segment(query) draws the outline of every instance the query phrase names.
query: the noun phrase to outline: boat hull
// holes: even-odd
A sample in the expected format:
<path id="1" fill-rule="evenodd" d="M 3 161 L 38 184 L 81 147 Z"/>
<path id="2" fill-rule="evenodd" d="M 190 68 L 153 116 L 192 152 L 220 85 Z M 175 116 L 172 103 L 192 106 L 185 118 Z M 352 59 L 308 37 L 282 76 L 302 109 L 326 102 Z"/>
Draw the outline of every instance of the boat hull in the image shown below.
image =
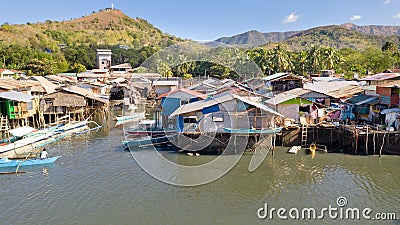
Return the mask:
<path id="1" fill-rule="evenodd" d="M 22 146 L 14 146 L 11 148 L 0 148 L 0 158 L 18 158 L 27 156 L 29 154 L 33 155 L 41 151 L 40 147 L 41 148 L 46 145 L 68 136 L 74 133 L 89 129 L 90 128 L 87 125 L 76 127 L 75 128 L 64 131 L 55 132 L 54 134 L 38 141 L 31 143 L 26 143 Z M 13 144 L 8 144 L 11 145 Z"/>
<path id="2" fill-rule="evenodd" d="M 4 159 L 0 159 L 0 168 L 12 167 L 23 166 L 27 166 L 42 165 L 54 163 L 60 156 L 56 156 L 58 157 L 54 157 L 43 159 L 38 159 L 20 160 L 14 160 Z"/>

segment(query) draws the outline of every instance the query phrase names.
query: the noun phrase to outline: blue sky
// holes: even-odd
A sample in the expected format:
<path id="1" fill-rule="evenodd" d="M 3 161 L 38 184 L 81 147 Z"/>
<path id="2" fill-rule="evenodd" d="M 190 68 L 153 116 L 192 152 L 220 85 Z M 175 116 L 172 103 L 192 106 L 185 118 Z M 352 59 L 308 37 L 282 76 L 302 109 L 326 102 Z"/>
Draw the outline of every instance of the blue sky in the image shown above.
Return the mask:
<path id="1" fill-rule="evenodd" d="M 257 30 L 263 32 L 298 30 L 311 28 L 317 26 L 339 24 L 350 22 L 360 25 L 376 24 L 381 25 L 400 25 L 400 0 L 276 0 L 272 1 L 266 0 L 231 1 L 219 0 L 186 1 L 180 0 L 157 1 L 117 0 L 70 0 L 66 1 L 50 0 L 35 1 L 31 0 L 2 1 L 2 11 L 0 15 L 0 24 L 7 22 L 14 24 L 19 24 L 29 22 L 40 22 L 48 19 L 61 21 L 80 17 L 110 6 L 113 2 L 115 7 L 131 17 L 142 17 L 163 31 L 179 37 L 188 38 L 195 40 L 213 40 L 223 36 L 230 36 L 252 30 Z"/>

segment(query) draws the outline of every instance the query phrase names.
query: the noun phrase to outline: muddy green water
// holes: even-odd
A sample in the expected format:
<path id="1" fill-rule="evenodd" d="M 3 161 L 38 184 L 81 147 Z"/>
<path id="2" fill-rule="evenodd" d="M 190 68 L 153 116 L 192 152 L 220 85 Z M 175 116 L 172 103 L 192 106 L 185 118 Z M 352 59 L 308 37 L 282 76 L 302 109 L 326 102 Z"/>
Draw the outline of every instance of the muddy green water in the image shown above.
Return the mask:
<path id="1" fill-rule="evenodd" d="M 25 175 L 0 175 L 0 224 L 231 224 L 378 224 L 377 221 L 331 220 L 298 220 L 262 219 L 257 218 L 257 210 L 266 203 L 271 207 L 301 208 L 308 207 L 322 208 L 330 205 L 336 206 L 336 199 L 340 196 L 347 197 L 348 207 L 370 208 L 375 212 L 395 212 L 400 218 L 400 157 L 396 156 L 356 156 L 337 154 L 317 154 L 314 160 L 303 152 L 293 155 L 286 153 L 287 148 L 278 148 L 273 157 L 270 153 L 260 167 L 253 172 L 247 171 L 251 155 L 244 155 L 237 165 L 226 175 L 214 182 L 196 187 L 179 187 L 166 184 L 155 179 L 142 170 L 129 152 L 122 149 L 119 142 L 123 139 L 122 128 L 109 130 L 105 129 L 86 135 L 68 138 L 49 146 L 49 152 L 51 156 L 59 155 L 63 156 L 54 165 L 23 168 Z M 173 152 L 162 152 L 166 157 L 174 159 L 183 164 L 200 164 L 211 160 L 214 156 L 191 157 Z M 379 221 L 379 223 L 399 224 L 400 220 Z M 142 154 L 154 154 L 151 150 Z"/>

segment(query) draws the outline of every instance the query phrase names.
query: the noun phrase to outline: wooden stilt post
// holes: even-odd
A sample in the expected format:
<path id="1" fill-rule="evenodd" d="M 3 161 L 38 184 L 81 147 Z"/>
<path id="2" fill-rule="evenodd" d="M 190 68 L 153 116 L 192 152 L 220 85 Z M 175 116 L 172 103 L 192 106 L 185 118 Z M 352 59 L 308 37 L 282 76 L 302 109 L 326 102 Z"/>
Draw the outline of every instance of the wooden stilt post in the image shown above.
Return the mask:
<path id="1" fill-rule="evenodd" d="M 366 151 L 365 149 L 366 155 L 368 155 L 368 133 L 369 129 L 367 125 L 366 138 Z"/>
<path id="2" fill-rule="evenodd" d="M 381 157 L 382 152 L 385 141 L 385 137 L 387 132 L 384 132 L 383 138 L 382 139 L 382 143 L 379 154 L 379 157 Z"/>
<path id="3" fill-rule="evenodd" d="M 355 130 L 355 154 L 357 154 L 358 146 L 358 139 L 359 137 L 358 132 L 359 131 Z"/>
<path id="4" fill-rule="evenodd" d="M 373 150 L 375 156 L 376 153 L 376 132 L 378 131 L 375 131 L 373 135 Z"/>

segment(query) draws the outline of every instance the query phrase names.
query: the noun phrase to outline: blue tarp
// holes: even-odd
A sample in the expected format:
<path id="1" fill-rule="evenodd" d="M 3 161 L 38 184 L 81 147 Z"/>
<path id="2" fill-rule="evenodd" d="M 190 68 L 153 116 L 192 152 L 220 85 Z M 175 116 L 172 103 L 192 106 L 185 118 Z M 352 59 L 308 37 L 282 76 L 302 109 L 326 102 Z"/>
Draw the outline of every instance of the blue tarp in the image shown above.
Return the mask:
<path id="1" fill-rule="evenodd" d="M 208 107 L 202 109 L 202 113 L 205 114 L 216 112 L 220 111 L 219 106 L 217 103 L 216 105 L 215 105 Z"/>
<path id="2" fill-rule="evenodd" d="M 178 132 L 182 132 L 184 128 L 184 120 L 183 116 L 177 116 L 177 128 Z"/>
<path id="3" fill-rule="evenodd" d="M 181 102 L 180 98 L 175 98 L 163 97 L 162 100 L 161 104 L 163 109 L 162 114 L 163 115 L 167 115 L 167 116 L 171 114 L 177 109 L 180 107 Z"/>

